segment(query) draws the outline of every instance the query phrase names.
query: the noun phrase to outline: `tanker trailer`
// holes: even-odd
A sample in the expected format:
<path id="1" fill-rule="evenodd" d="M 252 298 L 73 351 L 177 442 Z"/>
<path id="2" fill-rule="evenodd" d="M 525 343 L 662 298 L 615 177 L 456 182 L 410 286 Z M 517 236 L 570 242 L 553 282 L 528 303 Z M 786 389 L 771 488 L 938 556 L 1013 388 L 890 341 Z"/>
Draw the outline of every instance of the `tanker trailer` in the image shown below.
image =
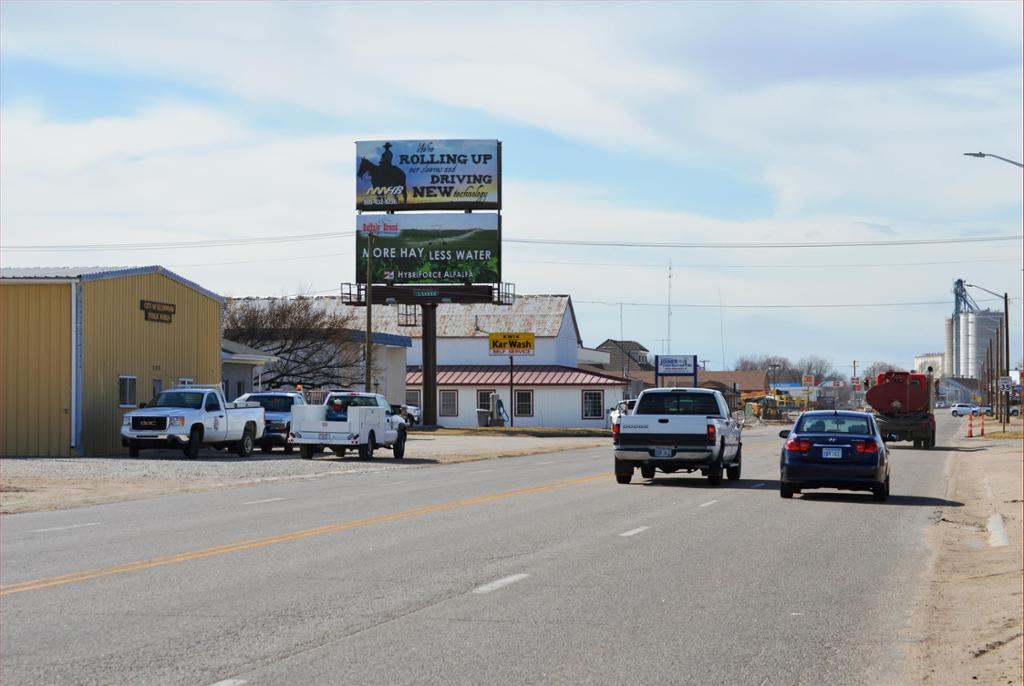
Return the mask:
<path id="1" fill-rule="evenodd" d="M 878 375 L 875 385 L 867 390 L 865 399 L 872 408 L 881 434 L 889 440 L 904 441 L 913 441 L 915 448 L 933 448 L 935 444 L 935 418 L 933 412 L 933 380 L 930 374 L 922 374 L 897 371 L 888 371 Z"/>

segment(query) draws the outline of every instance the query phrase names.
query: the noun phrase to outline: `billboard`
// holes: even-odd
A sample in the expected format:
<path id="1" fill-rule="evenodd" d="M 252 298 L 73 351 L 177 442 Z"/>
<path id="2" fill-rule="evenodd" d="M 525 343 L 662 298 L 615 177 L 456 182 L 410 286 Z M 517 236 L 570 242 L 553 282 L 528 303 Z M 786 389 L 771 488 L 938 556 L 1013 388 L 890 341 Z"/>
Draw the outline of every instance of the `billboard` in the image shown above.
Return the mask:
<path id="1" fill-rule="evenodd" d="M 489 356 L 534 356 L 535 344 L 535 334 L 531 332 L 523 332 L 519 333 L 489 333 Z"/>
<path id="2" fill-rule="evenodd" d="M 368 233 L 374 233 L 373 283 L 402 284 L 446 284 L 499 283 L 501 279 L 499 216 L 492 213 L 459 214 L 357 215 L 356 220 L 356 279 L 360 284 L 366 281 Z"/>
<path id="3" fill-rule="evenodd" d="M 680 375 L 694 375 L 697 367 L 697 355 L 676 356 L 664 355 L 656 355 L 656 373 L 663 376 Z"/>
<path id="4" fill-rule="evenodd" d="M 356 209 L 366 211 L 447 210 L 495 210 L 501 208 L 500 165 L 500 143 L 496 140 L 397 140 L 393 141 L 356 141 Z"/>

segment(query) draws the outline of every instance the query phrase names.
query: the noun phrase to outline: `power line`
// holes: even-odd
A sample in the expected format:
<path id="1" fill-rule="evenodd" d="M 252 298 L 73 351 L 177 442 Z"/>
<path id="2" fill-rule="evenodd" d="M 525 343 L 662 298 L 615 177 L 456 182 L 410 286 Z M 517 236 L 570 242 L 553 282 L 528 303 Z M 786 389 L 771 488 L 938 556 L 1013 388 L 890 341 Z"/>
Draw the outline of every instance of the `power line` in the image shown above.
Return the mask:
<path id="1" fill-rule="evenodd" d="M 568 240 L 520 238 L 503 238 L 503 243 L 603 247 L 717 249 L 821 248 L 842 247 L 907 246 L 1018 241 L 1022 240 L 1022 236 L 981 236 L 966 238 L 951 238 L 877 241 L 780 243 L 655 243 L 616 241 Z M 125 251 L 163 249 L 180 249 L 272 244 L 291 242 L 323 240 L 355 236 L 354 231 L 280 236 L 181 242 L 56 245 L 16 245 L 0 246 L 0 250 L 12 252 L 90 251 Z"/>
<path id="2" fill-rule="evenodd" d="M 906 246 L 946 244 L 974 243 L 1023 240 L 1023 236 L 985 236 L 981 237 L 878 241 L 784 243 L 651 243 L 627 241 L 609 241 L 542 239 L 529 239 L 503 238 L 503 242 L 508 243 L 605 247 L 651 248 L 729 249 L 809 248 L 892 246 Z"/>
<path id="3" fill-rule="evenodd" d="M 672 303 L 671 308 L 691 308 L 714 309 L 720 308 L 731 309 L 810 309 L 827 308 L 831 309 L 846 308 L 858 308 L 949 305 L 949 299 L 937 301 L 901 302 L 879 303 L 841 303 L 819 304 L 815 303 L 801 304 L 731 304 L 727 305 L 695 303 Z M 577 304 L 589 304 L 611 306 L 657 307 L 665 307 L 665 303 L 618 302 L 587 300 L 573 300 Z M 1002 302 L 1002 298 L 990 298 L 979 302 L 992 301 Z M 1013 301 L 1017 301 L 1021 298 L 1009 298 Z"/>
<path id="4" fill-rule="evenodd" d="M 283 236 L 230 239 L 219 239 L 203 241 L 181 242 L 164 242 L 109 244 L 49 245 L 26 245 L 0 246 L 0 250 L 15 252 L 84 251 L 122 251 L 164 249 L 179 249 L 271 244 L 321 240 L 355 236 L 354 230 L 346 232 L 332 232 Z"/>

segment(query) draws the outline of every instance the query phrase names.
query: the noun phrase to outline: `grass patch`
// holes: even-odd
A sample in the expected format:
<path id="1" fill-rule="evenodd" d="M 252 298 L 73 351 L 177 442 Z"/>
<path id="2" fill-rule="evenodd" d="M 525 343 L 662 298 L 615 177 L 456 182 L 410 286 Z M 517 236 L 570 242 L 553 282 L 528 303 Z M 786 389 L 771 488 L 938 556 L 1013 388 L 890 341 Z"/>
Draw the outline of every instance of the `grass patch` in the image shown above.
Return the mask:
<path id="1" fill-rule="evenodd" d="M 1015 431 L 1008 431 L 1004 432 L 1000 431 L 993 432 L 987 431 L 983 437 L 987 439 L 1014 439 L 1019 440 L 1024 439 L 1024 433 L 1020 429 Z"/>

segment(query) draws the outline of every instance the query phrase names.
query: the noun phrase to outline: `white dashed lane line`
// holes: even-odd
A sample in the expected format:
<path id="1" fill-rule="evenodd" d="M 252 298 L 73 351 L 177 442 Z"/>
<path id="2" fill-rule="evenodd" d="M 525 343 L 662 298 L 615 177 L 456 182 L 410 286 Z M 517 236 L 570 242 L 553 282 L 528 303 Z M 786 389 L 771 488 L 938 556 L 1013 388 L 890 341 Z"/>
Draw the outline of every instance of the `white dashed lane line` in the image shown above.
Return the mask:
<path id="1" fill-rule="evenodd" d="M 485 594 L 499 589 L 527 578 L 531 575 L 523 573 L 505 577 L 481 586 L 473 590 L 473 593 L 478 594 Z"/>
<path id="2" fill-rule="evenodd" d="M 273 498 L 261 500 L 251 501 L 243 503 L 245 505 L 251 505 L 268 503 L 282 501 L 287 499 L 283 497 L 279 497 L 277 498 Z"/>
<path id="3" fill-rule="evenodd" d="M 649 529 L 650 527 L 646 526 L 642 526 L 625 532 L 618 535 L 624 537 L 630 537 L 640 533 Z"/>
<path id="4" fill-rule="evenodd" d="M 483 469 L 481 470 L 477 470 L 469 472 L 471 474 L 476 474 L 485 473 L 491 471 L 490 469 Z"/>
<path id="5" fill-rule="evenodd" d="M 223 680 L 210 685 L 211 686 L 241 686 L 247 683 L 247 680 L 237 679 L 226 679 L 228 680 Z"/>
<path id="6" fill-rule="evenodd" d="M 56 531 L 73 529 L 87 527 L 99 526 L 101 523 L 95 522 L 93 523 L 87 523 L 64 526 L 32 530 L 33 533 L 39 533 Z"/>
<path id="7" fill-rule="evenodd" d="M 699 507 L 706 507 L 714 504 L 718 502 L 717 498 L 716 500 L 709 501 L 701 504 Z"/>

